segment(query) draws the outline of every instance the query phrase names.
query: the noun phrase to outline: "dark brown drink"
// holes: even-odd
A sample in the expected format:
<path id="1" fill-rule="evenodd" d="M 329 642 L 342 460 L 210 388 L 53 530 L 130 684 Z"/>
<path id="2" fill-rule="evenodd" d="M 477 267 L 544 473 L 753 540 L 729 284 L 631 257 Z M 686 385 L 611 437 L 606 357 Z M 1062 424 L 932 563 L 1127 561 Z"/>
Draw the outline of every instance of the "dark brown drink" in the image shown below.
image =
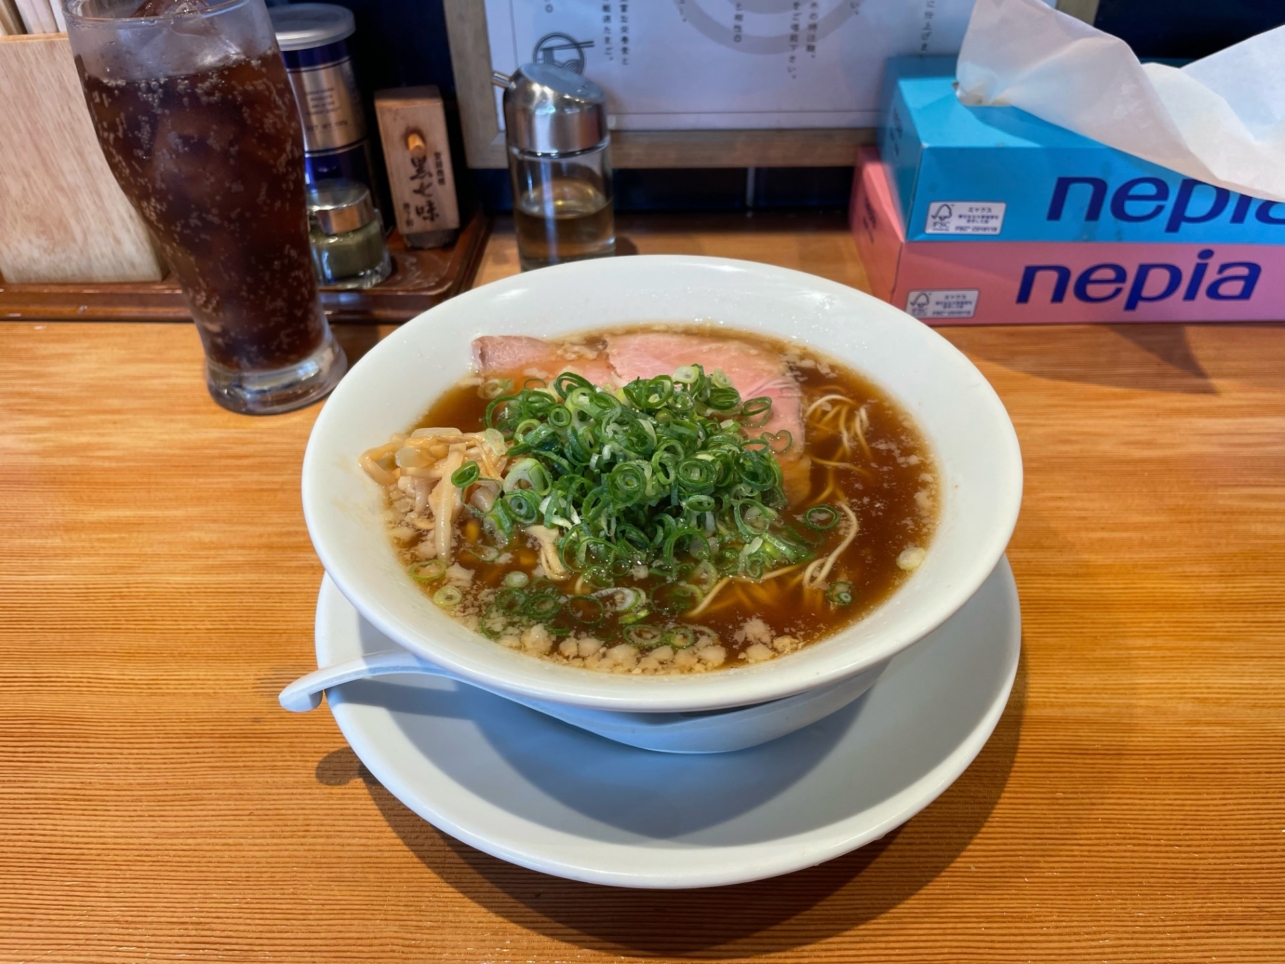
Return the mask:
<path id="1" fill-rule="evenodd" d="M 211 362 L 237 372 L 282 369 L 310 356 L 328 335 L 319 306 L 308 241 L 302 137 L 298 113 L 280 55 L 273 49 L 257 57 L 232 60 L 199 72 L 141 80 L 110 80 L 87 73 L 79 55 L 77 63 L 98 138 L 116 179 L 150 227 L 186 295 Z"/>

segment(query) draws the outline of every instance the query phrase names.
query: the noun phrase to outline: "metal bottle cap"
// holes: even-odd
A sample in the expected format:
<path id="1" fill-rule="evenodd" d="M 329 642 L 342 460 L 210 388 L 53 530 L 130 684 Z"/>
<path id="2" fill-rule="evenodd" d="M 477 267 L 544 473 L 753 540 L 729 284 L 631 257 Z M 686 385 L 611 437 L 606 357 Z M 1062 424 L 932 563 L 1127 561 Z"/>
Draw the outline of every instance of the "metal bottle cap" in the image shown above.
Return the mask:
<path id="1" fill-rule="evenodd" d="M 375 220 L 375 214 L 369 190 L 364 185 L 349 181 L 338 180 L 323 182 L 308 191 L 308 211 L 323 234 L 333 236 L 357 230 Z"/>
<path id="2" fill-rule="evenodd" d="M 318 3 L 298 3 L 285 6 L 274 6 L 268 10 L 281 51 L 293 51 L 309 49 L 343 40 L 355 32 L 355 18 L 347 8 L 337 5 Z"/>
<path id="3" fill-rule="evenodd" d="M 504 88 L 503 102 L 508 144 L 518 150 L 542 154 L 570 153 L 590 149 L 604 144 L 609 139 L 604 92 L 597 84 L 568 69 L 549 64 L 533 63 L 520 67 L 510 78 L 498 73 L 493 74 L 493 83 Z"/>

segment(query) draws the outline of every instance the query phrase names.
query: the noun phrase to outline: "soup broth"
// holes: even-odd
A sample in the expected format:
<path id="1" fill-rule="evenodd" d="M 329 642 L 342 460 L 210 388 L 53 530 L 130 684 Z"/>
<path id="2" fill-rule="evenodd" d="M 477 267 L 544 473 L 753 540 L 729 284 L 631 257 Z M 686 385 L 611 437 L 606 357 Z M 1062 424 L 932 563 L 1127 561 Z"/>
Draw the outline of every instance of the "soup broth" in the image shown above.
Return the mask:
<path id="1" fill-rule="evenodd" d="M 548 659 L 597 670 L 638 673 L 696 672 L 771 660 L 826 637 L 866 615 L 896 590 L 927 553 L 936 521 L 940 483 L 930 451 L 909 416 L 878 387 L 852 370 L 794 344 L 719 329 L 642 326 L 583 335 L 562 344 L 565 357 L 586 367 L 607 348 L 605 339 L 635 332 L 693 332 L 783 360 L 787 376 L 798 388 L 803 437 L 786 445 L 788 504 L 778 512 L 809 557 L 750 575 L 714 571 L 696 558 L 703 543 L 691 541 L 679 592 L 672 571 L 658 573 L 637 566 L 605 588 L 573 572 L 554 582 L 542 561 L 555 566 L 540 539 L 520 534 L 500 545 L 476 513 L 462 512 L 450 567 L 434 561 L 433 535 L 416 519 L 417 499 L 406 485 L 389 485 L 388 520 L 400 559 L 440 605 L 444 585 L 450 614 L 496 643 Z M 555 373 L 527 364 L 497 380 L 495 371 L 462 380 L 433 403 L 414 428 L 448 426 L 470 434 L 486 430 L 488 409 L 507 382 L 539 386 Z M 641 620 L 629 592 L 638 591 L 651 615 Z M 717 369 L 720 358 L 689 358 L 681 362 Z M 549 619 L 539 616 L 546 594 Z"/>

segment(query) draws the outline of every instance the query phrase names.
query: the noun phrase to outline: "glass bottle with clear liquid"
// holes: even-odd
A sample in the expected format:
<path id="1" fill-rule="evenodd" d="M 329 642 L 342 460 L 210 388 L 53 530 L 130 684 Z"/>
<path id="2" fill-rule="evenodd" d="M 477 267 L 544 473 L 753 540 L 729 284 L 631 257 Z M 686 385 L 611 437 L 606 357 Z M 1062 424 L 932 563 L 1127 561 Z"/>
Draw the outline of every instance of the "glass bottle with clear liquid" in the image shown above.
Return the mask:
<path id="1" fill-rule="evenodd" d="M 546 64 L 528 64 L 509 77 L 497 74 L 494 81 L 505 89 L 504 103 L 515 225 L 522 270 L 614 254 L 615 242 L 612 177 L 604 94 L 596 84 L 567 69 Z"/>

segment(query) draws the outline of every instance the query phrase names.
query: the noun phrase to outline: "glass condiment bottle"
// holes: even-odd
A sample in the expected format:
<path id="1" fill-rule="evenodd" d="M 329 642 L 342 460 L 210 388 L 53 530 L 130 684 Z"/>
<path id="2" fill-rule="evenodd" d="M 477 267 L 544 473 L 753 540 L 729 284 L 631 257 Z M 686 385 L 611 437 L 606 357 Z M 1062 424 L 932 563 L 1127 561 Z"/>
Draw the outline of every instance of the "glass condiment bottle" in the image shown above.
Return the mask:
<path id="1" fill-rule="evenodd" d="M 615 239 L 610 141 L 603 90 L 593 82 L 568 69 L 548 64 L 526 64 L 510 76 L 494 73 L 493 83 L 504 88 L 503 101 L 515 223 L 521 269 L 525 270 L 615 253 Z"/>
<path id="2" fill-rule="evenodd" d="M 335 180 L 320 183 L 308 192 L 308 202 L 312 256 L 317 277 L 322 285 L 339 288 L 368 288 L 385 280 L 393 268 L 384 240 L 382 223 L 374 209 L 369 190 L 365 185 L 353 181 Z"/>

